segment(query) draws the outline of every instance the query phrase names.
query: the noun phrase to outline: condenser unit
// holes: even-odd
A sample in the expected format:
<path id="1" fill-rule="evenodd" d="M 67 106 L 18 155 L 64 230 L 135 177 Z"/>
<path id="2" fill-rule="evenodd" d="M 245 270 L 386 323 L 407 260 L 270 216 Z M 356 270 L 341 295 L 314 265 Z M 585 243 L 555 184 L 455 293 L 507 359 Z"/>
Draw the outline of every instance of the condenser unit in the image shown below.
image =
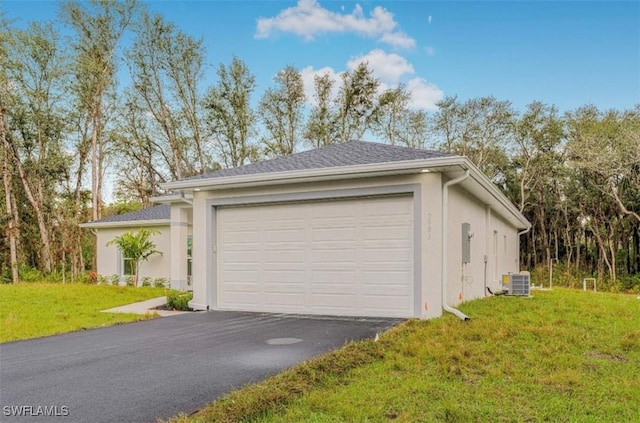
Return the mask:
<path id="1" fill-rule="evenodd" d="M 530 274 L 508 274 L 502 276 L 502 283 L 507 295 L 526 296 L 530 295 Z"/>

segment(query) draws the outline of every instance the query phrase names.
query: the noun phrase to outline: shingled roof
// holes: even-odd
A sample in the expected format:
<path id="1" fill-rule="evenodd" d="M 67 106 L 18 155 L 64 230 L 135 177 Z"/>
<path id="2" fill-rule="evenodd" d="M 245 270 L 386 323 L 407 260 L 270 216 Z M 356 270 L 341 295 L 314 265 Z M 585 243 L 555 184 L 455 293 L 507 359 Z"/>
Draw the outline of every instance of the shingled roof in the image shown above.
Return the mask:
<path id="1" fill-rule="evenodd" d="M 450 157 L 454 155 L 430 150 L 417 149 L 401 146 L 396 146 L 364 141 L 348 141 L 273 159 L 262 161 L 233 168 L 216 171 L 186 179 L 204 179 L 292 171 L 361 165 L 416 160 L 422 160 L 443 157 Z"/>
<path id="2" fill-rule="evenodd" d="M 136 211 L 108 217 L 94 221 L 89 222 L 84 225 L 105 224 L 124 222 L 149 221 L 165 220 L 170 221 L 170 206 L 166 204 L 162 204 L 156 206 Z"/>

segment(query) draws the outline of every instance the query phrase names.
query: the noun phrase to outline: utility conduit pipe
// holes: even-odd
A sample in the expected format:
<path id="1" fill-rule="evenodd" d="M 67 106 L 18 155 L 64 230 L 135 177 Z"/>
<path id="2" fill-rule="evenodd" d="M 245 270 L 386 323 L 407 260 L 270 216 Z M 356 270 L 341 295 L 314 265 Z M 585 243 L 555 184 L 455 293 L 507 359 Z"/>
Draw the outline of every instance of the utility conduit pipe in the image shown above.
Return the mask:
<path id="1" fill-rule="evenodd" d="M 457 309 L 452 307 L 447 304 L 447 299 L 448 293 L 447 289 L 448 269 L 448 188 L 463 181 L 469 177 L 469 169 L 467 169 L 464 175 L 446 182 L 443 186 L 442 207 L 442 290 L 442 304 L 443 310 L 453 314 L 465 321 L 471 319 L 469 317 Z"/>

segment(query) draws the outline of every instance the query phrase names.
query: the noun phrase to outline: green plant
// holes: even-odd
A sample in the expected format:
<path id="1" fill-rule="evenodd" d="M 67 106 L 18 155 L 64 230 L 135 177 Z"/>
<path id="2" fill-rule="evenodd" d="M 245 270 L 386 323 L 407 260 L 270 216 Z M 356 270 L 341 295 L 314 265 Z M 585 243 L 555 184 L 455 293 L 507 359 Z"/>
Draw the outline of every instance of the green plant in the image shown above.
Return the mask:
<path id="1" fill-rule="evenodd" d="M 152 278 L 150 277 L 146 276 L 142 278 L 142 286 L 145 287 L 151 287 L 152 285 Z"/>
<path id="2" fill-rule="evenodd" d="M 116 274 L 114 274 L 110 276 L 110 281 L 111 285 L 116 286 L 118 286 L 120 283 L 120 276 Z"/>
<path id="3" fill-rule="evenodd" d="M 133 276 L 125 276 L 124 281 L 126 286 L 128 287 L 132 287 L 136 286 L 135 279 L 135 277 Z"/>
<path id="4" fill-rule="evenodd" d="M 241 421 L 264 422 L 388 422 L 537 422 L 541 421 L 598 422 L 638 421 L 640 405 L 637 399 L 640 388 L 640 302 L 635 295 L 584 292 L 580 289 L 554 288 L 553 291 L 534 291 L 531 298 L 501 296 L 466 302 L 459 308 L 473 319 L 465 322 L 450 314 L 429 321 L 409 320 L 373 339 L 348 345 L 338 350 L 310 360 L 256 385 L 250 385 L 217 400 L 197 413 L 171 418 L 170 423 L 235 422 Z"/>
<path id="5" fill-rule="evenodd" d="M 154 235 L 159 234 L 159 231 L 142 228 L 135 232 L 132 231 L 126 232 L 110 241 L 106 245 L 116 245 L 123 257 L 131 261 L 133 276 L 133 286 L 137 286 L 140 263 L 147 260 L 151 256 L 155 254 L 163 254 L 157 250 L 155 245 L 150 238 Z"/>
<path id="6" fill-rule="evenodd" d="M 157 288 L 168 288 L 169 283 L 167 278 L 155 278 L 153 282 L 153 286 Z"/>
<path id="7" fill-rule="evenodd" d="M 105 276 L 102 275 L 98 275 L 97 278 L 97 283 L 100 285 L 104 285 L 108 284 L 109 281 L 108 280 Z"/>
<path id="8" fill-rule="evenodd" d="M 19 274 L 21 282 L 40 282 L 42 279 L 42 273 L 38 270 L 29 266 L 25 265 L 19 265 Z"/>
<path id="9" fill-rule="evenodd" d="M 152 288 L 143 289 L 72 283 L 19 283 L 15 284 L 0 284 L 0 343 L 44 336 L 153 318 L 154 314 L 103 313 L 101 310 L 158 297 L 164 294 L 164 290 Z"/>
<path id="10" fill-rule="evenodd" d="M 172 290 L 167 293 L 167 306 L 172 309 L 185 311 L 189 311 L 191 310 L 188 305 L 188 302 L 193 299 L 193 292 L 181 292 Z"/>

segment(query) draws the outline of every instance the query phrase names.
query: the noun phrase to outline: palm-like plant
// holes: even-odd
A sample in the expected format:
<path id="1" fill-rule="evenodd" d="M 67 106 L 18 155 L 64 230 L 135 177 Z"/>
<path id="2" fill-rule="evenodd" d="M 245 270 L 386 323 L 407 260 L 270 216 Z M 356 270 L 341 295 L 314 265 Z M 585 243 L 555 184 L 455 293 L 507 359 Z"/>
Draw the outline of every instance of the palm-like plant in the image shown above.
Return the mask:
<path id="1" fill-rule="evenodd" d="M 110 241 L 106 245 L 116 245 L 124 258 L 131 260 L 134 280 L 134 286 L 138 286 L 139 265 L 142 261 L 146 261 L 152 254 L 162 254 L 162 252 L 156 250 L 156 246 L 150 238 L 154 235 L 159 234 L 159 231 L 142 228 L 135 232 L 132 231 L 126 232 Z"/>

